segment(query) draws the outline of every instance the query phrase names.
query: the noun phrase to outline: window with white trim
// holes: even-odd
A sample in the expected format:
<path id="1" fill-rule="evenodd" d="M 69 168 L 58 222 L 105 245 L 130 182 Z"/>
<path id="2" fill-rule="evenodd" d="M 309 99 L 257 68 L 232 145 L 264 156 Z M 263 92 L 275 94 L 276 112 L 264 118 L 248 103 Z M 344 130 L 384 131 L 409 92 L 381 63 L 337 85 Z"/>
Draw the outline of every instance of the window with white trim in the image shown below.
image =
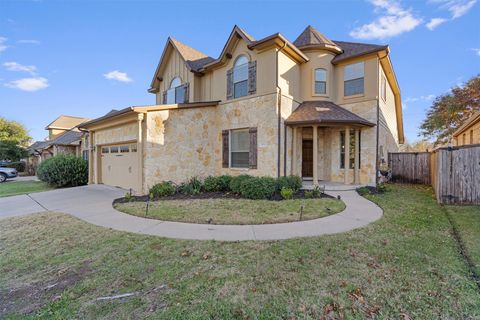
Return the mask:
<path id="1" fill-rule="evenodd" d="M 185 90 L 181 83 L 181 79 L 178 77 L 176 77 L 171 81 L 170 86 L 166 93 L 166 103 L 168 104 L 183 103 L 185 102 Z"/>
<path id="2" fill-rule="evenodd" d="M 248 63 L 249 61 L 247 57 L 241 54 L 236 60 L 234 64 L 233 73 L 233 97 L 236 98 L 246 96 L 248 95 Z"/>
<path id="3" fill-rule="evenodd" d="M 235 168 L 248 168 L 249 166 L 250 137 L 248 129 L 241 129 L 237 130 L 230 130 L 230 167 Z"/>
<path id="4" fill-rule="evenodd" d="M 320 69 L 315 69 L 315 82 L 314 87 L 315 85 L 315 94 L 319 94 L 326 95 L 327 72 L 325 69 L 319 68 Z"/>
<path id="5" fill-rule="evenodd" d="M 360 62 L 344 66 L 344 96 L 350 96 L 364 93 L 364 62 Z"/>

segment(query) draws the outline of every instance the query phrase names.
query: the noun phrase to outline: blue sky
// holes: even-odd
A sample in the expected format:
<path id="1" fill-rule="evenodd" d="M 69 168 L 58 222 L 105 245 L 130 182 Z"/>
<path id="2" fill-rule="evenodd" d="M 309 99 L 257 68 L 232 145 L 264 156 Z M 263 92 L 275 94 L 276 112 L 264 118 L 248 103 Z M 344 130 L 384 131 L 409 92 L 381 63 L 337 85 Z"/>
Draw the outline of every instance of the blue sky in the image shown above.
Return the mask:
<path id="1" fill-rule="evenodd" d="M 20 121 L 28 128 L 32 137 L 37 140 L 46 137 L 45 126 L 60 114 L 82 116 L 94 118 L 112 110 L 132 105 L 153 104 L 155 99 L 147 90 L 166 41 L 169 35 L 214 57 L 218 56 L 233 26 L 237 24 L 257 39 L 279 31 L 292 41 L 309 23 L 332 40 L 355 41 L 390 45 L 392 60 L 402 92 L 404 107 L 404 124 L 406 136 L 409 141 L 417 140 L 418 126 L 434 97 L 480 73 L 480 4 L 475 0 L 442 0 L 408 1 L 375 0 L 365 1 L 269 1 L 259 2 L 237 1 L 200 1 L 190 2 L 118 1 L 76 1 L 66 2 L 46 1 L 0 1 L 0 116 Z"/>

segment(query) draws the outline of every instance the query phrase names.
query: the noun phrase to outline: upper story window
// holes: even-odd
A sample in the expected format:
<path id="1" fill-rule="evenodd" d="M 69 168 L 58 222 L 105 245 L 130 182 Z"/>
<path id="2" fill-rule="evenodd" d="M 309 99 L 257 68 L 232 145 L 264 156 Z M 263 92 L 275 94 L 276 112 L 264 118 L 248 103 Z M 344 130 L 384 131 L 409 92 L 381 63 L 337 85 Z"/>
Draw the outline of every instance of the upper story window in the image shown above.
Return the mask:
<path id="1" fill-rule="evenodd" d="M 360 62 L 358 63 L 352 64 L 344 66 L 344 96 L 350 96 L 364 93 L 364 62 Z"/>
<path id="2" fill-rule="evenodd" d="M 382 75 L 381 82 L 381 97 L 386 103 L 386 80 L 385 76 Z"/>
<path id="3" fill-rule="evenodd" d="M 183 103 L 185 102 L 185 88 L 181 83 L 181 79 L 178 77 L 176 77 L 171 81 L 169 89 L 166 92 L 166 100 L 164 103 L 168 104 Z"/>
<path id="4" fill-rule="evenodd" d="M 320 94 L 324 95 L 326 94 L 327 72 L 325 69 L 319 68 L 320 69 L 315 69 L 315 94 Z"/>
<path id="5" fill-rule="evenodd" d="M 248 63 L 249 61 L 246 56 L 242 55 L 237 58 L 235 62 L 233 70 L 233 94 L 234 98 L 242 97 L 248 95 Z"/>

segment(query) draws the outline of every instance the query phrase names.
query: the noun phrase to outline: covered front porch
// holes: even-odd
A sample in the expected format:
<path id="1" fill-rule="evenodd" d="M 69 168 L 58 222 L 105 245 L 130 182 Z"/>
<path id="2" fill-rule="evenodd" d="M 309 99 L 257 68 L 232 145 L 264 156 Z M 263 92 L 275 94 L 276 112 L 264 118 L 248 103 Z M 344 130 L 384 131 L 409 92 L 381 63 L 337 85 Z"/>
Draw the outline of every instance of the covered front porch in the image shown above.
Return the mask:
<path id="1" fill-rule="evenodd" d="M 376 152 L 372 148 L 372 129 L 374 124 L 343 108 L 327 101 L 308 101 L 302 103 L 286 121 L 286 125 L 290 127 L 292 132 L 291 174 L 301 176 L 304 182 L 304 188 L 308 189 L 318 185 L 323 187 L 327 190 L 350 190 L 360 186 L 373 183 L 366 170 L 362 170 L 362 165 L 370 171 L 375 162 L 369 154 Z"/>

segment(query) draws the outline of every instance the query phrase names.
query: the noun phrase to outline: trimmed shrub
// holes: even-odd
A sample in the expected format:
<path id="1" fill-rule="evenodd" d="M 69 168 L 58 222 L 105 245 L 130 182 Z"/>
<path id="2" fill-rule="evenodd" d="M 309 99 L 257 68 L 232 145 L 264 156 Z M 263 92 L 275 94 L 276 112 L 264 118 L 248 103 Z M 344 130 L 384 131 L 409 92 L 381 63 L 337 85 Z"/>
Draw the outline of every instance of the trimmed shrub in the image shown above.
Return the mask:
<path id="1" fill-rule="evenodd" d="M 155 198 L 174 195 L 176 191 L 176 187 L 173 182 L 169 181 L 163 181 L 151 187 L 149 191 L 150 197 Z"/>
<path id="2" fill-rule="evenodd" d="M 225 192 L 230 191 L 230 183 L 233 177 L 225 175 L 221 175 L 223 176 L 210 176 L 205 179 L 204 184 L 204 190 L 208 192 Z"/>
<path id="3" fill-rule="evenodd" d="M 88 162 L 82 159 L 82 158 L 71 155 L 57 155 L 41 162 L 37 171 L 38 178 L 52 186 L 57 187 L 73 187 L 87 184 L 88 180 Z"/>
<path id="4" fill-rule="evenodd" d="M 179 187 L 179 191 L 184 194 L 191 195 L 199 194 L 202 190 L 202 182 L 197 178 L 199 177 L 192 177 L 186 182 L 182 183 Z"/>
<path id="5" fill-rule="evenodd" d="M 292 199 L 294 194 L 294 190 L 290 188 L 285 188 L 285 187 L 281 189 L 280 194 L 281 195 L 283 199 L 287 200 Z"/>
<path id="6" fill-rule="evenodd" d="M 232 177 L 229 186 L 231 191 L 237 194 L 241 194 L 241 187 L 243 183 L 247 180 L 254 178 L 255 177 L 245 174 L 240 175 L 235 177 Z"/>
<path id="7" fill-rule="evenodd" d="M 272 197 L 275 193 L 276 189 L 276 179 L 269 177 L 252 177 L 243 180 L 240 187 L 240 193 L 242 197 L 250 199 L 268 199 Z"/>
<path id="8" fill-rule="evenodd" d="M 296 176 L 290 175 L 292 176 L 287 176 L 279 177 L 277 180 L 277 190 L 280 191 L 284 188 L 292 189 L 294 193 L 301 189 L 302 185 L 302 178 L 298 176 Z"/>

